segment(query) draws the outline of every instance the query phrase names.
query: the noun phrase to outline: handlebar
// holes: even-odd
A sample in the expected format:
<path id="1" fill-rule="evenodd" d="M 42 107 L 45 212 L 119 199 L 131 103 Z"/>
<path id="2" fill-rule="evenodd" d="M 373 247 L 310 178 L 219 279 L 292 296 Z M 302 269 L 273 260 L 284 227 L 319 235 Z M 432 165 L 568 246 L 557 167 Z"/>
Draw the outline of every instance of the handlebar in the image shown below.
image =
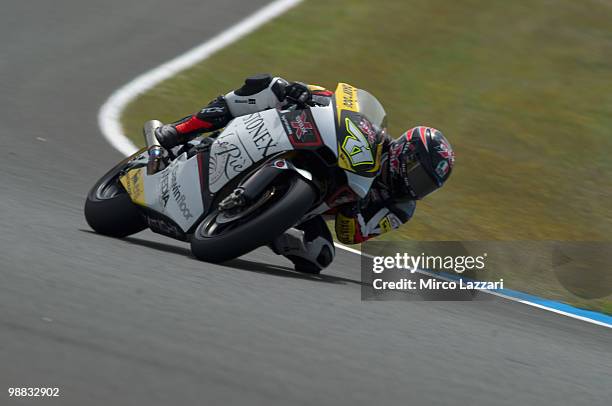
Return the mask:
<path id="1" fill-rule="evenodd" d="M 287 100 L 291 103 L 287 108 L 288 110 L 303 109 L 304 109 L 308 107 L 313 107 L 322 106 L 324 105 L 313 100 L 302 101 L 300 100 L 293 99 L 289 99 Z"/>

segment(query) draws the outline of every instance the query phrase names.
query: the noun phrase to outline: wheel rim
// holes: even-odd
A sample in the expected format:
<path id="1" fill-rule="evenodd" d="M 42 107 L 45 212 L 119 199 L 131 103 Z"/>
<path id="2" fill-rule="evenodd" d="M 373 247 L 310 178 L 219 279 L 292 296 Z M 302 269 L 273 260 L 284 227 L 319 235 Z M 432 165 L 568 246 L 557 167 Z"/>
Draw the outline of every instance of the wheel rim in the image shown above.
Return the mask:
<path id="1" fill-rule="evenodd" d="M 207 238 L 216 237 L 231 231 L 242 224 L 249 221 L 252 216 L 257 214 L 267 206 L 282 197 L 285 193 L 280 193 L 277 188 L 273 187 L 265 192 L 264 192 L 260 198 L 254 203 L 237 213 L 227 213 L 216 210 L 210 215 L 204 219 L 199 230 L 199 236 Z"/>
<path id="2" fill-rule="evenodd" d="M 106 200 L 114 197 L 122 193 L 123 189 L 118 185 L 117 177 L 113 177 L 108 181 L 101 184 L 96 191 L 96 198 L 100 200 Z"/>

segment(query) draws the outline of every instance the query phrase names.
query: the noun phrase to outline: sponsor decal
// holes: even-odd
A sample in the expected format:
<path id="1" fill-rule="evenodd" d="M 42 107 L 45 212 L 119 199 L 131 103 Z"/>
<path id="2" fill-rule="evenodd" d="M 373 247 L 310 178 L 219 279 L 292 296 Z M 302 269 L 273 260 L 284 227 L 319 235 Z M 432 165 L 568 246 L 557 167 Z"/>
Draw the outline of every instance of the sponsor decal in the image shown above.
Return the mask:
<path id="1" fill-rule="evenodd" d="M 338 238 L 341 242 L 351 244 L 356 242 L 356 235 L 357 227 L 355 219 L 344 215 L 342 213 L 338 213 L 336 217 L 335 226 L 335 230 Z"/>
<path id="2" fill-rule="evenodd" d="M 340 121 L 340 115 L 342 110 L 347 110 L 356 112 L 359 111 L 358 105 L 357 94 L 357 88 L 345 83 L 339 83 L 336 92 L 336 101 L 338 113 L 338 121 Z"/>
<path id="3" fill-rule="evenodd" d="M 126 174 L 120 178 L 120 181 L 126 190 L 132 201 L 136 204 L 140 205 L 145 206 L 144 181 L 142 169 L 132 169 Z"/>
<path id="4" fill-rule="evenodd" d="M 228 141 L 239 141 L 235 133 L 231 132 L 216 140 L 210 156 L 209 165 L 209 179 L 212 186 L 223 178 L 230 179 L 236 174 L 247 168 L 251 163 L 251 161 L 240 146 Z"/>
<path id="5" fill-rule="evenodd" d="M 174 199 L 185 220 L 192 218 L 193 216 L 186 202 L 186 198 L 185 194 L 181 190 L 181 186 L 177 183 L 177 179 L 176 175 L 178 170 L 178 166 L 176 166 L 172 169 L 171 180 L 171 188 L 172 196 Z"/>
<path id="6" fill-rule="evenodd" d="M 279 113 L 279 117 L 287 135 L 291 135 L 293 132 L 293 130 L 289 122 L 289 118 L 287 117 L 291 114 L 289 113 Z"/>
<path id="7" fill-rule="evenodd" d="M 259 112 L 243 117 L 244 124 L 256 147 L 259 151 L 263 151 L 263 156 L 267 156 L 269 149 L 277 146 L 278 141 L 274 139 L 266 126 L 263 118 Z"/>
<path id="8" fill-rule="evenodd" d="M 296 147 L 314 147 L 322 145 L 322 141 L 318 129 L 310 112 L 305 110 L 294 112 L 280 114 L 280 119 L 292 145 Z"/>
<path id="9" fill-rule="evenodd" d="M 438 164 L 435 169 L 436 174 L 441 178 L 444 178 L 447 174 L 449 172 L 450 166 L 448 162 L 449 161 L 443 160 L 438 163 Z"/>
<path id="10" fill-rule="evenodd" d="M 306 111 L 302 111 L 300 115 L 296 117 L 294 121 L 292 121 L 290 125 L 295 131 L 294 133 L 297 139 L 301 141 L 305 135 L 309 133 L 309 130 L 313 130 L 314 128 L 313 124 L 309 121 L 306 115 Z"/>
<path id="11" fill-rule="evenodd" d="M 389 216 L 384 216 L 380 221 L 378 225 L 380 229 L 380 234 L 382 234 L 390 231 L 393 229 L 389 218 L 387 217 Z"/>
<path id="12" fill-rule="evenodd" d="M 444 137 L 439 139 L 439 144 L 436 148 L 436 150 L 441 157 L 447 160 L 451 168 L 454 164 L 455 159 L 455 155 L 454 152 Z M 448 167 L 447 170 L 448 172 Z"/>
<path id="13" fill-rule="evenodd" d="M 160 195 L 159 200 L 164 209 L 166 208 L 170 196 L 169 187 L 169 179 L 168 181 L 169 173 L 169 168 L 167 168 L 167 169 L 163 171 L 161 175 L 160 186 Z"/>
<path id="14" fill-rule="evenodd" d="M 223 107 L 205 107 L 207 108 L 203 108 L 200 112 L 202 114 L 208 114 L 223 113 L 225 112 L 225 108 Z"/>
<path id="15" fill-rule="evenodd" d="M 239 104 L 246 104 L 255 105 L 256 103 L 256 99 L 250 98 L 252 99 L 236 99 L 235 98 L 234 103 Z"/>
<path id="16" fill-rule="evenodd" d="M 256 162 L 279 151 L 293 149 L 288 137 L 283 129 L 282 123 L 276 110 L 265 111 L 239 117 L 231 122 L 211 146 L 209 162 L 209 188 L 211 192 L 215 193 L 229 181 Z"/>
<path id="17" fill-rule="evenodd" d="M 356 89 L 348 84 L 341 84 L 342 94 L 342 104 L 346 109 L 353 110 L 356 108 Z"/>

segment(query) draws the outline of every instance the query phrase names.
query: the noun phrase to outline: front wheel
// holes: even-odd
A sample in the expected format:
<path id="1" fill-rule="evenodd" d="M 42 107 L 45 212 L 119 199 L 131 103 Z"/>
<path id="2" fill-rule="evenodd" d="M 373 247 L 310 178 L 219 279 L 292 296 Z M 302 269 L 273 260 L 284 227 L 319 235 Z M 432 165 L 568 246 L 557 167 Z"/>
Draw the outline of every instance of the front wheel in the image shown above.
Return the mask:
<path id="1" fill-rule="evenodd" d="M 300 177 L 293 174 L 283 185 L 271 185 L 267 191 L 255 202 L 240 212 L 231 214 L 216 209 L 200 223 L 192 237 L 191 244 L 191 249 L 196 258 L 209 262 L 221 262 L 238 257 L 268 243 L 294 225 L 306 214 L 316 199 L 316 193 L 312 186 Z"/>
<path id="2" fill-rule="evenodd" d="M 147 227 L 147 224 L 144 217 L 137 207 L 132 201 L 119 181 L 119 175 L 125 166 L 125 161 L 112 169 L 101 178 L 88 193 L 84 209 L 85 218 L 90 227 L 98 233 L 114 237 L 124 237 L 141 231 Z"/>

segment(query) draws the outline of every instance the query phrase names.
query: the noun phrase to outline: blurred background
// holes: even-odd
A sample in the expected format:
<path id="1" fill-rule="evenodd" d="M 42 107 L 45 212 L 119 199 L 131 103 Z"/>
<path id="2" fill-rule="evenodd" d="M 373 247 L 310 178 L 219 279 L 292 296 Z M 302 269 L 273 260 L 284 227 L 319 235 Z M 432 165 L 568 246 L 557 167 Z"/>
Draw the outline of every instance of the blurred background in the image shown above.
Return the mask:
<path id="1" fill-rule="evenodd" d="M 171 122 L 195 111 L 214 97 L 241 86 L 244 78 L 254 73 L 264 72 L 335 89 L 337 82 L 346 82 L 368 90 L 381 100 L 387 111 L 391 133 L 397 136 L 414 125 L 427 125 L 441 129 L 455 148 L 458 162 L 452 177 L 445 187 L 418 204 L 415 218 L 397 232 L 387 234 L 382 239 L 451 240 L 583 240 L 609 241 L 612 236 L 612 2 L 597 0 L 524 0 L 514 1 L 464 0 L 454 2 L 439 0 L 326 1 L 309 0 L 240 41 L 139 98 L 124 113 L 125 132 L 141 144 L 141 124 L 152 117 Z"/>

